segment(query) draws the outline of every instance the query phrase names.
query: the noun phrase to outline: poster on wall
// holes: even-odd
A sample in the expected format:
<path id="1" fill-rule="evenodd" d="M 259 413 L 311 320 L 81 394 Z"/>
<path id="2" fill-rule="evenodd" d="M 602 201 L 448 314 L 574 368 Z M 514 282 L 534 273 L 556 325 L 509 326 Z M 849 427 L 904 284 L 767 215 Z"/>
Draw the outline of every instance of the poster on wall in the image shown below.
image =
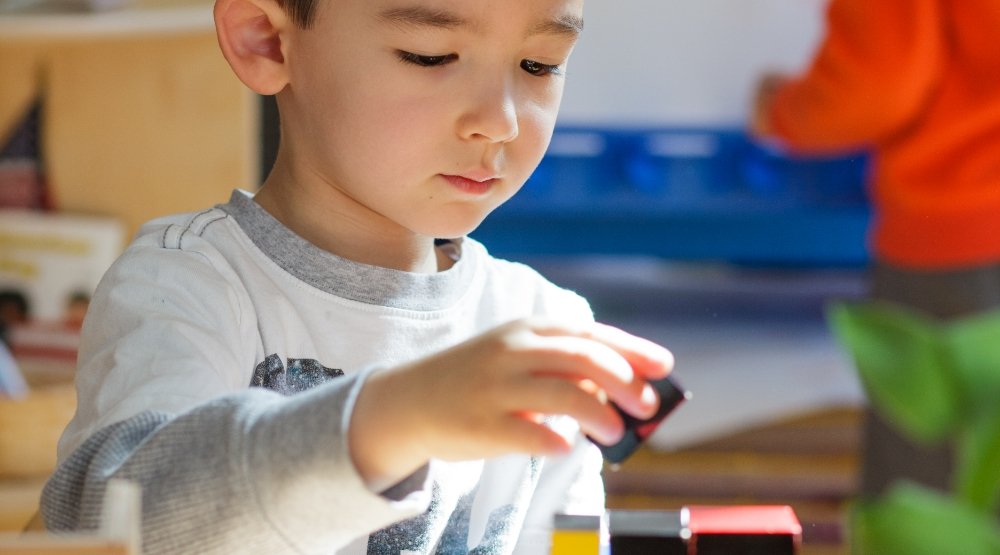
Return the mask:
<path id="1" fill-rule="evenodd" d="M 0 209 L 0 337 L 6 344 L 31 384 L 68 380 L 74 368 L 81 324 L 91 296 L 102 276 L 121 251 L 124 239 L 124 227 L 115 219 L 26 210 Z"/>

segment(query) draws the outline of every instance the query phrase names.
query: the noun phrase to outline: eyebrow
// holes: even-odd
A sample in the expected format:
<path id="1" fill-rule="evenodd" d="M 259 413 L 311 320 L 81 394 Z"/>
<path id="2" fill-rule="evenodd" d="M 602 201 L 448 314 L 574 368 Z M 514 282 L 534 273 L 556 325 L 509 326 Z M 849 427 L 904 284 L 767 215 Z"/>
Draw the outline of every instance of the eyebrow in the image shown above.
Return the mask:
<path id="1" fill-rule="evenodd" d="M 569 14 L 565 14 L 550 20 L 543 21 L 532 28 L 529 32 L 529 36 L 540 34 L 550 34 L 564 36 L 572 38 L 578 37 L 583 30 L 584 26 L 583 19 L 574 15 Z"/>
<path id="2" fill-rule="evenodd" d="M 408 6 L 387 9 L 379 13 L 379 19 L 385 22 L 402 27 L 430 27 L 450 30 L 456 28 L 467 27 L 475 31 L 477 26 L 470 21 L 450 12 L 419 6 Z M 567 14 L 538 23 L 529 30 L 528 35 L 549 34 L 576 38 L 583 30 L 583 19 L 572 14 Z"/>
<path id="3" fill-rule="evenodd" d="M 404 27 L 431 27 L 447 29 L 453 29 L 459 27 L 472 26 L 468 21 L 454 14 L 421 6 L 390 8 L 380 12 L 379 17 L 382 21 Z"/>

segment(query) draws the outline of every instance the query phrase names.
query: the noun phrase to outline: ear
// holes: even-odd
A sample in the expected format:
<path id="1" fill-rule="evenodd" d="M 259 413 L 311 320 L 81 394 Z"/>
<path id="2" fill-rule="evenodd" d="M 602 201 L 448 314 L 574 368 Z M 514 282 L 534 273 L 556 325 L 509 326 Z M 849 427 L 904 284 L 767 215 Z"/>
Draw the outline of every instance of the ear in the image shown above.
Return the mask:
<path id="1" fill-rule="evenodd" d="M 214 9 L 215 25 L 219 43 L 224 56 L 239 79 L 252 90 L 263 95 L 272 95 L 282 90 L 288 82 L 288 74 L 283 47 L 282 36 L 291 23 L 284 11 L 275 0 L 217 0 Z"/>

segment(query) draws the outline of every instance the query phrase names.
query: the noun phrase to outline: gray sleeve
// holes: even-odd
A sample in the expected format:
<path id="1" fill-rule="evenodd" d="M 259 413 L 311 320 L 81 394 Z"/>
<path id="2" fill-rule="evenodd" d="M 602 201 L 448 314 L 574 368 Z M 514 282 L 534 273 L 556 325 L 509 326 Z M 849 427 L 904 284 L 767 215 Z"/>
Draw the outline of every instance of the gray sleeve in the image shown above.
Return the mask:
<path id="1" fill-rule="evenodd" d="M 62 464 L 46 484 L 42 497 L 42 510 L 48 529 L 59 531 L 96 529 L 107 480 L 120 477 L 138 483 L 142 490 L 143 549 L 146 554 L 186 553 L 231 554 L 329 553 L 356 538 L 425 510 L 429 500 L 426 468 L 409 478 L 404 487 L 393 487 L 393 498 L 369 492 L 355 471 L 346 450 L 345 425 L 353 399 L 364 380 L 363 376 L 345 377 L 290 398 L 266 390 L 252 389 L 213 400 L 178 416 L 147 411 L 97 431 Z"/>

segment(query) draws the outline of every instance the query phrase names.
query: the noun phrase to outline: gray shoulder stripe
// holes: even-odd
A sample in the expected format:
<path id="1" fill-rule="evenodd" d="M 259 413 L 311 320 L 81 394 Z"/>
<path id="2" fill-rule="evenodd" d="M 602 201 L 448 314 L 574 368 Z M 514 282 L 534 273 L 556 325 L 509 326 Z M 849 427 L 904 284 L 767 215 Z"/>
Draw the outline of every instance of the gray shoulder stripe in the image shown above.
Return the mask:
<path id="1" fill-rule="evenodd" d="M 208 226 L 217 221 L 225 219 L 229 217 L 225 212 L 212 208 L 201 212 L 193 216 L 184 226 L 177 224 L 169 225 L 164 231 L 161 241 L 161 247 L 168 249 L 181 249 L 184 236 L 190 233 L 199 236 L 206 230 Z"/>

